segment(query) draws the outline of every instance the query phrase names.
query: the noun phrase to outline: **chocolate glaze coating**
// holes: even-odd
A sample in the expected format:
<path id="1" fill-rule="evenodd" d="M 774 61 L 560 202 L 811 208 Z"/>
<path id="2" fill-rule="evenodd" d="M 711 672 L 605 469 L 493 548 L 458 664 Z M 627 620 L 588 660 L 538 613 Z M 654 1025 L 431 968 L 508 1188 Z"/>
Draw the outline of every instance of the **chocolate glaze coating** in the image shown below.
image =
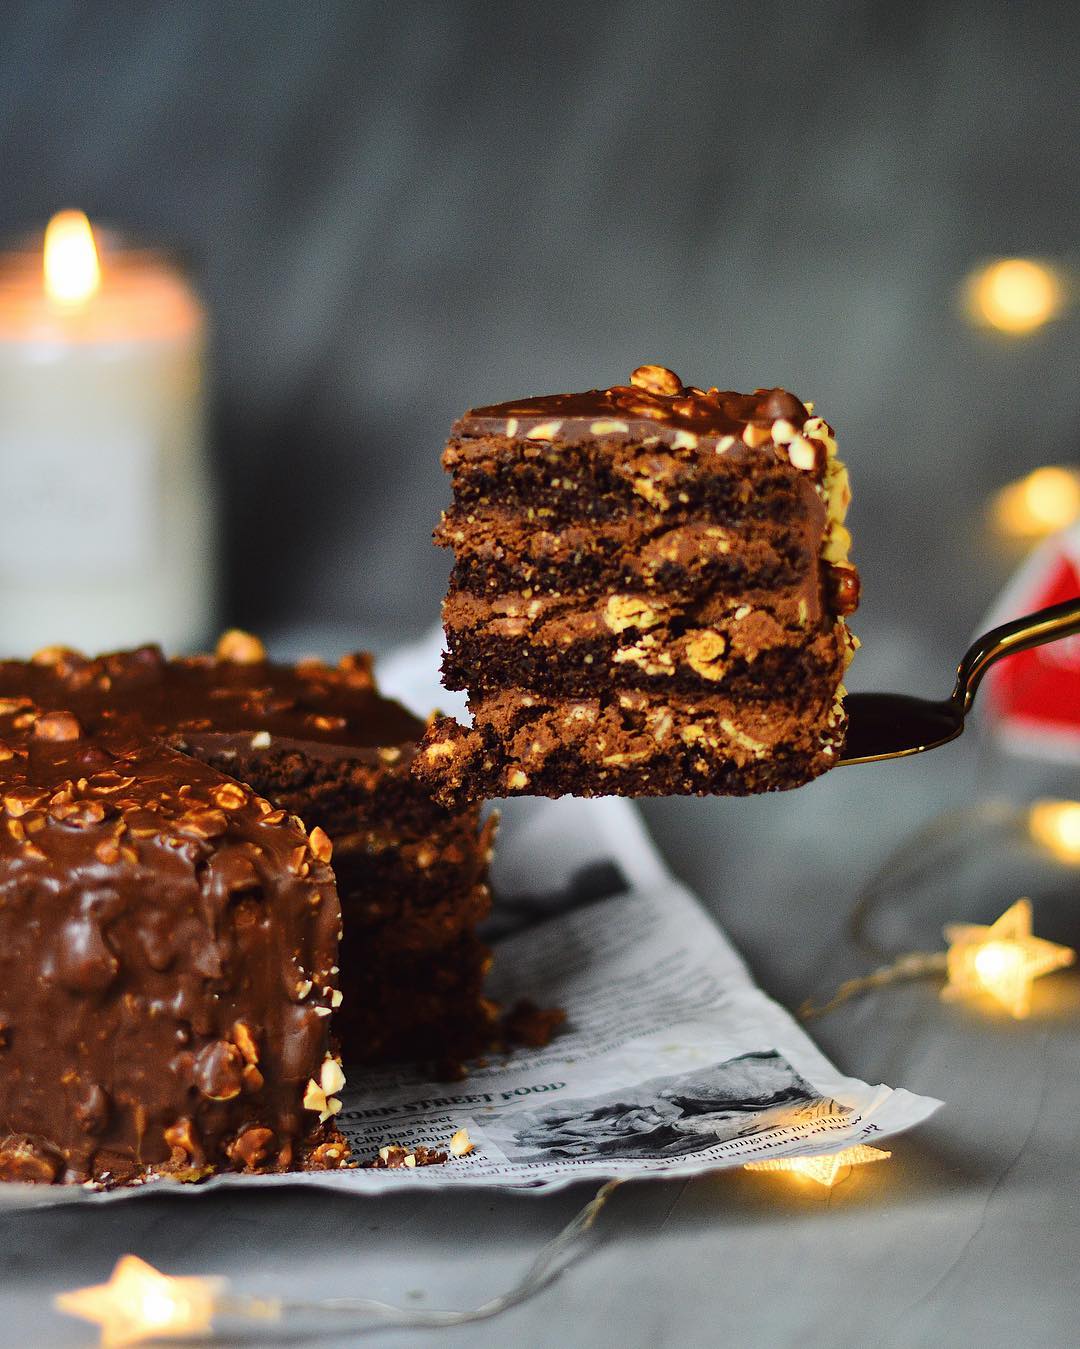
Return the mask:
<path id="1" fill-rule="evenodd" d="M 545 439 L 579 440 L 583 435 L 620 437 L 639 440 L 652 437 L 669 444 L 678 432 L 690 433 L 711 441 L 727 436 L 741 437 L 749 424 L 765 427 L 784 418 L 801 427 L 809 415 L 803 402 L 782 388 L 759 389 L 750 394 L 680 385 L 673 393 L 631 385 L 582 392 L 540 396 L 472 409 L 455 423 L 451 436 L 527 435 L 539 425 L 555 422 L 559 424 Z"/>
<path id="2" fill-rule="evenodd" d="M 396 745 L 395 762 L 403 773 L 422 724 L 397 704 L 378 697 L 366 657 L 348 657 L 337 668 L 311 662 L 292 667 L 271 665 L 249 637 L 239 659 L 203 657 L 167 662 L 155 646 L 93 659 L 58 647 L 31 661 L 0 664 L 0 1178 L 40 1180 L 130 1179 L 154 1170 L 193 1175 L 217 1166 L 289 1168 L 315 1152 L 315 1163 L 332 1164 L 345 1154 L 319 1109 L 303 1102 L 330 1052 L 330 1012 L 335 999 L 341 915 L 325 834 L 307 835 L 299 821 L 219 770 L 233 744 L 248 755 L 302 746 L 305 754 L 380 763 L 379 749 Z"/>
<path id="3" fill-rule="evenodd" d="M 285 1168 L 297 1160 L 318 1119 L 303 1103 L 304 1090 L 329 1053 L 329 1009 L 341 916 L 331 870 L 314 855 L 300 826 L 218 773 L 154 740 L 113 729 L 89 736 L 69 713 L 39 713 L 8 701 L 0 718 L 0 971 L 0 1108 L 6 1137 L 0 1147 L 0 1177 L 39 1180 L 127 1179 L 149 1169 L 181 1172 L 260 1161 Z"/>
<path id="4" fill-rule="evenodd" d="M 61 647 L 40 653 L 31 663 L 0 661 L 0 695 L 24 696 L 37 705 L 69 709 L 89 731 L 132 723 L 152 732 L 177 736 L 206 732 L 247 738 L 264 731 L 277 740 L 324 747 L 324 752 L 346 747 L 351 756 L 377 761 L 377 748 L 389 745 L 409 746 L 422 733 L 422 723 L 397 703 L 377 694 L 367 656 L 347 656 L 336 668 L 314 660 L 287 667 L 264 659 L 240 661 L 208 656 L 166 660 L 159 647 L 150 646 L 91 659 Z"/>

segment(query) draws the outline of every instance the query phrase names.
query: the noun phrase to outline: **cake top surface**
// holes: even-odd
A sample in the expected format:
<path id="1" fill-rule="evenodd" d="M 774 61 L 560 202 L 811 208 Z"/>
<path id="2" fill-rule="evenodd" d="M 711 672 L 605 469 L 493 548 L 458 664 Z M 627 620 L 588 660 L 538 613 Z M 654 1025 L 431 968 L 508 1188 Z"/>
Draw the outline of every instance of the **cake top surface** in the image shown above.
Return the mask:
<path id="1" fill-rule="evenodd" d="M 50 648 L 36 654 L 30 662 L 0 661 L 0 698 L 24 698 L 40 708 L 69 710 L 89 732 L 130 725 L 157 734 L 267 735 L 274 739 L 348 749 L 409 746 L 422 735 L 423 724 L 398 703 L 377 693 L 368 656 L 345 656 L 336 667 L 309 660 L 293 666 L 270 662 L 257 638 L 235 631 L 224 634 L 215 655 L 167 660 L 156 645 L 92 658 L 65 648 Z"/>
<path id="2" fill-rule="evenodd" d="M 9 698 L 0 705 L 0 812 L 7 826 L 0 834 L 0 856 L 30 864 L 67 861 L 86 867 L 86 884 L 146 857 L 147 850 L 162 852 L 164 870 L 179 875 L 213 853 L 225 850 L 216 863 L 223 905 L 229 893 L 257 884 L 276 860 L 285 872 L 321 889 L 324 897 L 333 900 L 333 880 L 321 838 L 309 840 L 300 823 L 210 767 L 177 752 L 157 738 L 137 738 L 116 727 L 90 734 L 70 711 L 42 712 Z M 330 904 L 329 921 L 336 922 L 336 908 Z"/>
<path id="3" fill-rule="evenodd" d="M 799 399 L 782 388 L 758 389 L 749 394 L 683 385 L 677 374 L 659 365 L 645 365 L 632 372 L 630 385 L 534 397 L 469 410 L 453 428 L 461 436 L 503 435 L 528 437 L 546 423 L 550 432 L 539 439 L 565 438 L 582 434 L 664 438 L 676 432 L 711 438 L 729 436 L 742 439 L 747 427 L 766 428 L 781 420 L 800 432 L 811 413 Z"/>

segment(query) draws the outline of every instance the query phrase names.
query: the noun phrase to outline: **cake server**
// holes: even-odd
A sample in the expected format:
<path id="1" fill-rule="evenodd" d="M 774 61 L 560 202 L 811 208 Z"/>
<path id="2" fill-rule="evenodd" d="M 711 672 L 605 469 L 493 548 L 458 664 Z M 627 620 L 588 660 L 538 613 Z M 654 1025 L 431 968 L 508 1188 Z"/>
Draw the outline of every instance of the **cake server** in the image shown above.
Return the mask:
<path id="1" fill-rule="evenodd" d="M 989 667 L 1003 657 L 1080 633 L 1080 597 L 1043 609 L 1004 624 L 977 638 L 960 661 L 953 693 L 946 700 L 934 701 L 896 693 L 854 693 L 846 696 L 844 702 L 849 722 L 840 765 L 875 762 L 917 754 L 951 742 L 963 732 L 965 715 L 970 710 L 981 679 Z"/>

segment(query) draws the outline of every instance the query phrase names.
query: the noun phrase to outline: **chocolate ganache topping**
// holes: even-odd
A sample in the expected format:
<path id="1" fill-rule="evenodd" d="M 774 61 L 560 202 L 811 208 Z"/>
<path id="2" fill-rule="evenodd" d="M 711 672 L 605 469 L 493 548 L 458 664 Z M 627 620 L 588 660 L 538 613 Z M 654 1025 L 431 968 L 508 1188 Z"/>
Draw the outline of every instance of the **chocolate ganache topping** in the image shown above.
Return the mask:
<path id="1" fill-rule="evenodd" d="M 759 389 L 750 394 L 685 386 L 673 372 L 661 366 L 643 365 L 633 372 L 630 385 L 543 396 L 471 409 L 454 425 L 455 436 L 520 435 L 534 439 L 571 440 L 584 435 L 634 437 L 650 435 L 667 443 L 689 435 L 702 442 L 730 436 L 754 447 L 770 437 L 745 434 L 749 426 L 764 431 L 778 421 L 786 421 L 800 431 L 810 414 L 802 402 L 782 388 Z"/>
<path id="2" fill-rule="evenodd" d="M 330 1014 L 341 1000 L 337 971 L 341 913 L 330 863 L 331 841 L 219 770 L 231 743 L 275 755 L 301 744 L 307 754 L 377 759 L 379 747 L 397 745 L 404 760 L 423 726 L 400 706 L 377 695 L 366 659 L 275 667 L 254 637 L 231 632 L 214 656 L 167 662 L 155 646 L 92 660 L 62 647 L 41 652 L 31 661 L 0 664 L 0 1179 L 117 1181 L 161 1170 L 189 1176 L 217 1167 L 256 1168 L 338 1164 L 346 1152 L 331 1130 L 343 1078 L 330 1038 Z"/>

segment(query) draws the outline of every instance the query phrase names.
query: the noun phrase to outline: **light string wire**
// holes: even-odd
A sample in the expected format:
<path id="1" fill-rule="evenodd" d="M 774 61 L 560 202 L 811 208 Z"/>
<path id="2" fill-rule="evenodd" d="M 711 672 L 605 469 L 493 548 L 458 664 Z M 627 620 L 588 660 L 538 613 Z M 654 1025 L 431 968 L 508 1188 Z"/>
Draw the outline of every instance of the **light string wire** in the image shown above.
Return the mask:
<path id="1" fill-rule="evenodd" d="M 564 1273 L 610 1197 L 623 1180 L 618 1178 L 606 1181 L 561 1230 L 541 1249 L 523 1276 L 509 1289 L 474 1308 L 462 1310 L 427 1310 L 402 1308 L 376 1299 L 343 1297 L 318 1300 L 220 1298 L 217 1311 L 224 1321 L 234 1318 L 228 1328 L 231 1334 L 245 1331 L 265 1337 L 268 1331 L 267 1319 L 277 1320 L 280 1333 L 296 1340 L 333 1330 L 361 1334 L 388 1329 L 433 1329 L 471 1324 L 491 1319 L 535 1296 Z M 312 1320 L 322 1317 L 335 1324 L 303 1331 L 294 1323 L 305 1318 Z M 344 1323 L 347 1318 L 362 1316 L 374 1318 L 366 1324 Z M 215 1315 L 215 1332 L 222 1334 L 226 1327 L 218 1327 Z"/>
<path id="2" fill-rule="evenodd" d="M 869 974 L 844 981 L 828 999 L 819 1005 L 808 999 L 800 1005 L 796 1014 L 801 1021 L 808 1021 L 823 1016 L 852 999 L 879 988 L 943 974 L 947 972 L 947 954 L 943 952 L 911 952 L 902 954 L 891 964 L 880 967 Z"/>
<path id="3" fill-rule="evenodd" d="M 955 848 L 966 850 L 972 846 L 972 829 L 1022 828 L 1025 812 L 1013 803 L 992 798 L 937 814 L 902 841 L 861 888 L 848 921 L 849 937 L 861 950 L 884 963 L 870 973 L 845 980 L 821 1004 L 807 998 L 795 1012 L 800 1021 L 813 1020 L 862 995 L 891 985 L 944 975 L 947 971 L 947 952 L 914 951 L 893 953 L 869 936 L 869 922 L 883 896 L 902 882 L 912 883 L 934 872 Z"/>

